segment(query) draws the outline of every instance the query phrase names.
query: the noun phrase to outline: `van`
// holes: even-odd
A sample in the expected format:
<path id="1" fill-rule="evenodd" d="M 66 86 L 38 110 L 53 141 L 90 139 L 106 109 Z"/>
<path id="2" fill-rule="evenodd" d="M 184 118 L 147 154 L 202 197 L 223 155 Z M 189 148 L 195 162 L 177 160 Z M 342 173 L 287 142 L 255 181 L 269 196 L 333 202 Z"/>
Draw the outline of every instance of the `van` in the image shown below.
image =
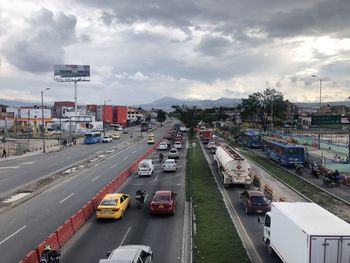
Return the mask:
<path id="1" fill-rule="evenodd" d="M 138 175 L 139 177 L 144 176 L 152 176 L 152 175 L 154 171 L 154 165 L 152 160 L 150 159 L 144 159 L 139 163 L 138 168 Z"/>
<path id="2" fill-rule="evenodd" d="M 150 247 L 149 246 L 141 245 L 123 245 L 125 246 L 120 246 L 112 251 L 107 253 L 106 255 L 109 259 L 101 259 L 100 258 L 99 263 L 153 263 L 153 253 Z"/>

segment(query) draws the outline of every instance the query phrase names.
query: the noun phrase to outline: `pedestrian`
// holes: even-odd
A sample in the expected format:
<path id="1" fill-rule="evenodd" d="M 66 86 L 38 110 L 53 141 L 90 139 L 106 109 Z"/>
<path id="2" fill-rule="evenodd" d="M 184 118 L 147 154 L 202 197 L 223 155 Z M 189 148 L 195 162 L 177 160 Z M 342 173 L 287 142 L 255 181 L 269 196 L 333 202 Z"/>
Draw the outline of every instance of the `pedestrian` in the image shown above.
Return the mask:
<path id="1" fill-rule="evenodd" d="M 6 158 L 7 155 L 6 150 L 5 148 L 3 149 L 2 158 Z"/>

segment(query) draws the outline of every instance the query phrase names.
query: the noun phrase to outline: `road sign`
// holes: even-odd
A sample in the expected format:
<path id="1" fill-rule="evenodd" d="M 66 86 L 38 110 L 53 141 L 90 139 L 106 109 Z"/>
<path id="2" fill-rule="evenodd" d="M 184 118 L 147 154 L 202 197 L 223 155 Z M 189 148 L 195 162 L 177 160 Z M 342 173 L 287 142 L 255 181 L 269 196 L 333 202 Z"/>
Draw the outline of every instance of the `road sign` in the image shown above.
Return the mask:
<path id="1" fill-rule="evenodd" d="M 340 125 L 341 123 L 341 116 L 339 115 L 313 115 L 311 121 L 311 125 Z"/>

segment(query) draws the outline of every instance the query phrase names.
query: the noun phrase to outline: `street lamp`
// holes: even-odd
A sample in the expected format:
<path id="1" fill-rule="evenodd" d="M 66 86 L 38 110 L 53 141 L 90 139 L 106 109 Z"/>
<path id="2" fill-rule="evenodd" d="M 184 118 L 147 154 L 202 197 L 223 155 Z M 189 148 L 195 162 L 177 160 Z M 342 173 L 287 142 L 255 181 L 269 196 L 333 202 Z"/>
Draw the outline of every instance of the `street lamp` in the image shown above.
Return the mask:
<path id="1" fill-rule="evenodd" d="M 321 108 L 321 96 L 322 92 L 321 94 L 322 90 L 322 79 L 318 77 L 315 75 L 311 75 L 311 77 L 312 77 L 319 80 L 320 84 L 320 98 L 319 101 L 320 99 L 319 105 L 320 110 Z"/>
<path id="2" fill-rule="evenodd" d="M 47 152 L 46 151 L 45 140 L 44 123 L 44 110 L 43 97 L 44 91 L 49 90 L 50 90 L 50 88 L 46 88 L 46 89 L 41 91 L 41 100 L 42 116 L 42 128 L 41 133 L 42 131 L 43 148 L 43 153 Z"/>
<path id="3" fill-rule="evenodd" d="M 110 98 L 109 100 L 104 100 L 104 104 L 102 117 L 103 125 L 104 137 L 106 135 L 105 130 L 105 123 L 104 119 L 106 111 L 106 102 L 111 102 Z"/>

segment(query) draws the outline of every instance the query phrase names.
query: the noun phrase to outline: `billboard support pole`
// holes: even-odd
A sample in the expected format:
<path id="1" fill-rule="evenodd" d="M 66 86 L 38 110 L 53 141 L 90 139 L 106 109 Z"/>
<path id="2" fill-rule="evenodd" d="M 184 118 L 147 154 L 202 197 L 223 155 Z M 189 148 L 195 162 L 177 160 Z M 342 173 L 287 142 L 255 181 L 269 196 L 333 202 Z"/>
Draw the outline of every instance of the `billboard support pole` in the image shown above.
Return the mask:
<path id="1" fill-rule="evenodd" d="M 75 93 L 75 116 L 77 116 L 77 80 L 74 81 Z"/>

